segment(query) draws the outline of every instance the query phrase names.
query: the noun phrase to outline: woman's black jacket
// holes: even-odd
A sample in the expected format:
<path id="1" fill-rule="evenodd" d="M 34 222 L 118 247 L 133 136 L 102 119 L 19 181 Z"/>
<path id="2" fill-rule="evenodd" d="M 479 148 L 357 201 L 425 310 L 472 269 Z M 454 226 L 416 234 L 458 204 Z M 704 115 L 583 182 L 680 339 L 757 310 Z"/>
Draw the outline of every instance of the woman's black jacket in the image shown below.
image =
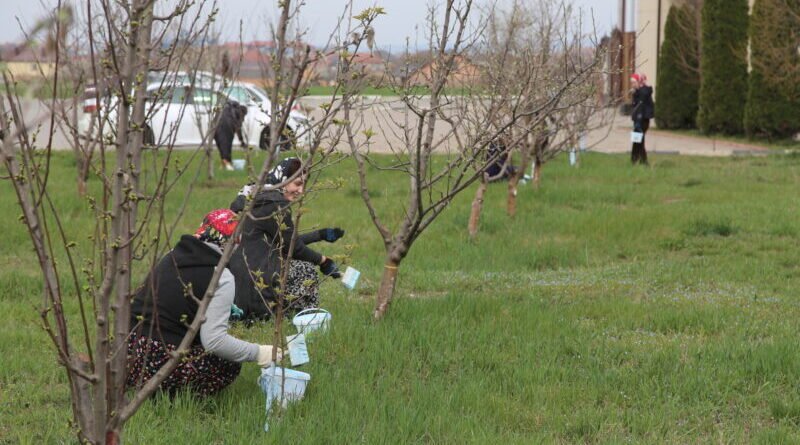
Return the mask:
<path id="1" fill-rule="evenodd" d="M 240 214 L 240 224 L 243 225 L 240 243 L 229 263 L 229 268 L 234 275 L 236 288 L 235 304 L 244 311 L 246 318 L 266 318 L 270 316 L 277 300 L 277 290 L 280 284 L 279 278 L 282 264 L 288 258 L 290 245 L 295 229 L 291 214 L 290 202 L 277 190 L 261 191 L 254 196 L 253 208 L 249 215 Z M 306 261 L 319 265 L 322 259 L 320 254 L 306 246 L 306 242 L 313 242 L 313 240 L 298 236 L 294 243 L 292 259 Z M 246 202 L 244 195 L 240 195 L 231 205 L 230 209 L 238 213 L 244 209 Z"/>

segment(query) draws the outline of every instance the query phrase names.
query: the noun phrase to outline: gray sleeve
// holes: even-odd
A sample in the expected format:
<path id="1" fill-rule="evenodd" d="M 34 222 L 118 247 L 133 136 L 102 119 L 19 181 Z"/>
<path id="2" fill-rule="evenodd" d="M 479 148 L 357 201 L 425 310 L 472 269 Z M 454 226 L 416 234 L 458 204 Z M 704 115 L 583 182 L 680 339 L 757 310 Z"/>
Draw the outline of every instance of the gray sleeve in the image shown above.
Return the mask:
<path id="1" fill-rule="evenodd" d="M 236 362 L 256 361 L 259 349 L 258 345 L 238 339 L 228 334 L 229 323 L 228 323 L 234 298 L 235 285 L 233 274 L 226 268 L 222 274 L 217 288 L 206 312 L 206 319 L 200 329 L 200 337 L 202 345 L 208 352 L 228 360 Z"/>

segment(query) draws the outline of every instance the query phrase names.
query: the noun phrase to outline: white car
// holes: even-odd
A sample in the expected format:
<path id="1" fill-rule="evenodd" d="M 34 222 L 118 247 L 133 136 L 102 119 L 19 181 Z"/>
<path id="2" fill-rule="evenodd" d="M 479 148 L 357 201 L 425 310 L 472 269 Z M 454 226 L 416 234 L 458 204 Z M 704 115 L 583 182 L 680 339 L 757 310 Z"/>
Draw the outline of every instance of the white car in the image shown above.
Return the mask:
<path id="1" fill-rule="evenodd" d="M 254 84 L 242 82 L 234 82 L 231 86 L 222 88 L 222 92 L 230 99 L 234 100 L 246 106 L 248 110 L 243 127 L 243 132 L 248 141 L 259 140 L 258 146 L 264 150 L 269 144 L 269 115 L 271 108 L 271 102 L 267 93 Z M 311 140 L 310 123 L 309 118 L 299 111 L 299 106 L 296 102 L 294 106 L 290 111 L 287 123 L 291 138 L 301 145 L 307 145 Z M 258 139 L 251 139 L 251 135 L 258 134 Z"/>
<path id="2" fill-rule="evenodd" d="M 209 129 L 218 100 L 234 100 L 247 107 L 248 111 L 243 121 L 242 132 L 248 145 L 256 145 L 263 149 L 267 148 L 270 140 L 269 115 L 271 103 L 266 93 L 253 84 L 241 82 L 235 82 L 227 86 L 202 82 L 195 85 L 188 83 L 167 84 L 163 82 L 154 82 L 147 85 L 147 125 L 145 129 L 145 144 L 158 146 L 165 145 L 200 145 L 206 135 L 206 142 L 213 144 L 213 131 Z M 285 150 L 291 148 L 295 142 L 301 145 L 307 144 L 310 138 L 309 119 L 294 108 L 290 113 L 284 136 L 277 147 Z M 90 98 L 84 101 L 84 113 L 79 122 L 79 129 L 84 135 L 96 117 L 97 99 Z M 107 119 L 105 135 L 115 132 L 116 112 L 115 100 L 104 97 L 101 101 L 101 107 L 109 107 L 103 117 Z"/>

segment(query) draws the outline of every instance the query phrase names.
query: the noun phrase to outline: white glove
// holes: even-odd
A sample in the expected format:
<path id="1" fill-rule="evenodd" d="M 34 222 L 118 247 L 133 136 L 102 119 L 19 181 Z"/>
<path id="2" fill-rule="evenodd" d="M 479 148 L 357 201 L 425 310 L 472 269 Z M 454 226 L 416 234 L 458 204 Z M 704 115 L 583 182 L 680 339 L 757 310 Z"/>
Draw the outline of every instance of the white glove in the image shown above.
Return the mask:
<path id="1" fill-rule="evenodd" d="M 259 350 L 257 358 L 257 362 L 259 366 L 264 367 L 269 367 L 272 363 L 272 359 L 273 349 L 276 349 L 271 345 L 259 345 Z M 279 363 L 282 359 L 283 355 L 283 351 L 281 348 L 277 348 L 277 352 L 276 359 Z"/>

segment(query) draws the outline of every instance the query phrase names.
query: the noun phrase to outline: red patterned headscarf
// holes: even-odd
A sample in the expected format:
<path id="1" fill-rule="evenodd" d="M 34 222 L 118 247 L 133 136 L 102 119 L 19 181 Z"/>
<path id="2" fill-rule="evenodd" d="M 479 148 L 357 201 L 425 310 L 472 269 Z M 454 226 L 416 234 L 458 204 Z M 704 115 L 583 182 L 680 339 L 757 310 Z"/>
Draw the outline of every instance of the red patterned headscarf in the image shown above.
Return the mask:
<path id="1" fill-rule="evenodd" d="M 230 237 L 236 229 L 238 222 L 236 214 L 228 209 L 218 209 L 212 211 L 205 216 L 201 225 L 193 235 L 202 241 L 213 243 L 221 247 Z"/>

